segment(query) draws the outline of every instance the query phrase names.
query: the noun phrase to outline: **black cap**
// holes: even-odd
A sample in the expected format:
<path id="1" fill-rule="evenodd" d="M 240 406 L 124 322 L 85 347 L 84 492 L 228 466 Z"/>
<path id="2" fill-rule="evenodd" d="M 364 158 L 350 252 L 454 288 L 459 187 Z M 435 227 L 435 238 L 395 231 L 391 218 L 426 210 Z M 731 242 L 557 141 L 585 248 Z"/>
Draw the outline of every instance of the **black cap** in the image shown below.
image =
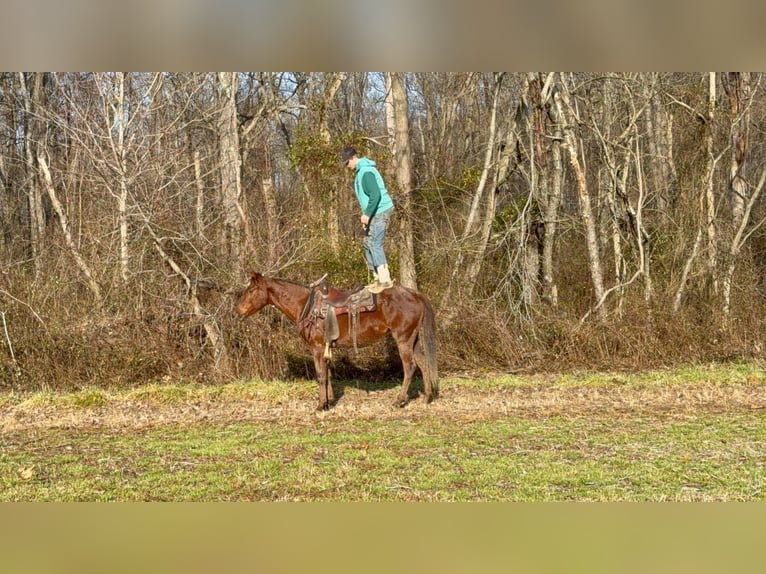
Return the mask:
<path id="1" fill-rule="evenodd" d="M 341 167 L 345 167 L 350 159 L 358 155 L 356 149 L 350 146 L 343 148 L 340 155 L 341 159 Z"/>

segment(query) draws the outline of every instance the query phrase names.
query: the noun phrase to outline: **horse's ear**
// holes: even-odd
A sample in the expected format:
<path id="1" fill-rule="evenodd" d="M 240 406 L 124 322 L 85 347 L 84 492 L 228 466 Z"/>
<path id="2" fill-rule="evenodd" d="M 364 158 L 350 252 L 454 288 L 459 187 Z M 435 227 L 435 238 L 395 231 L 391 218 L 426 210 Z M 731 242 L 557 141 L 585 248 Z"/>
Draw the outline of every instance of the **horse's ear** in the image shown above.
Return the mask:
<path id="1" fill-rule="evenodd" d="M 253 270 L 251 270 L 250 273 L 251 278 L 254 282 L 258 282 L 262 277 L 261 274 Z"/>

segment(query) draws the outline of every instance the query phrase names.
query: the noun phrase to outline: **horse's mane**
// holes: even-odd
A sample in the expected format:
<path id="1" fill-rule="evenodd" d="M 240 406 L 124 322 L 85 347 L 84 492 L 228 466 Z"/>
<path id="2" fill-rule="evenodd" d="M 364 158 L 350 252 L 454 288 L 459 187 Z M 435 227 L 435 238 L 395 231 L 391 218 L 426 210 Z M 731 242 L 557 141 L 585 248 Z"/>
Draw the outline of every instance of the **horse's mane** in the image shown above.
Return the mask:
<path id="1" fill-rule="evenodd" d="M 268 280 L 277 282 L 291 285 L 306 288 L 310 288 L 307 284 L 297 281 L 280 277 L 271 276 L 267 275 L 262 275 L 263 278 Z"/>
<path id="2" fill-rule="evenodd" d="M 272 277 L 272 280 L 276 280 L 285 283 L 306 288 L 309 286 L 304 283 L 288 279 Z"/>
<path id="3" fill-rule="evenodd" d="M 269 277 L 269 279 L 296 286 L 302 287 L 311 290 L 315 286 L 326 279 L 327 275 L 328 274 L 324 274 L 320 279 L 308 284 L 296 281 L 289 279 L 278 277 Z"/>

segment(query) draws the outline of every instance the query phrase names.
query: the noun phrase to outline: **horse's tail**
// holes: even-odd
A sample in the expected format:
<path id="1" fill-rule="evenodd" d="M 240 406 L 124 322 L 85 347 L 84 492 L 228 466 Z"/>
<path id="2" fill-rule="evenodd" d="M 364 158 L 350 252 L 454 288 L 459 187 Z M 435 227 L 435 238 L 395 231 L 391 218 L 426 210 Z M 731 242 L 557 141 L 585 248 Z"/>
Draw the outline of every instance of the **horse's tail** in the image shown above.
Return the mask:
<path id="1" fill-rule="evenodd" d="M 437 360 L 436 323 L 434 310 L 427 298 L 423 297 L 424 305 L 424 313 L 420 327 L 418 342 L 422 352 L 423 361 L 421 361 L 420 367 L 424 377 L 424 383 L 427 393 L 430 385 L 431 394 L 426 398 L 430 400 L 438 397 L 439 391 L 439 378 Z"/>

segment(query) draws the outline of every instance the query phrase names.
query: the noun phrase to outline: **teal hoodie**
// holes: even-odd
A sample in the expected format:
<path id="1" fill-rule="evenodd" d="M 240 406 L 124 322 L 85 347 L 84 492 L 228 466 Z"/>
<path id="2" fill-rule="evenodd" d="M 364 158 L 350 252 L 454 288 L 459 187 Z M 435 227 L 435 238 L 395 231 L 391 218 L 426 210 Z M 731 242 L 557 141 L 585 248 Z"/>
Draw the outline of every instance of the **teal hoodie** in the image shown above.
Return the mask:
<path id="1" fill-rule="evenodd" d="M 393 207 L 393 202 L 386 188 L 381 175 L 375 166 L 375 162 L 365 157 L 361 157 L 357 163 L 355 170 L 356 172 L 354 184 L 355 193 L 364 214 L 370 217 L 374 216 L 376 213 L 383 212 Z"/>

